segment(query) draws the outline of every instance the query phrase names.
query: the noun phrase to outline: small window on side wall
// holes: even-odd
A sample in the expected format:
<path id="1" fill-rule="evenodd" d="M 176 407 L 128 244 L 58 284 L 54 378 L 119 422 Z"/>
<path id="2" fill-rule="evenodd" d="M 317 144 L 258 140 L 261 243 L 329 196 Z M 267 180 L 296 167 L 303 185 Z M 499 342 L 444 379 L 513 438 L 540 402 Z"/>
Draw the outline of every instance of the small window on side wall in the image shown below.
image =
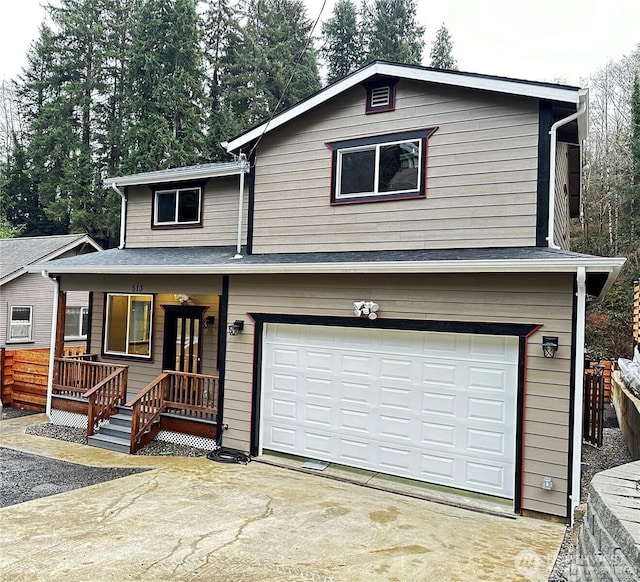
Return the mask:
<path id="1" fill-rule="evenodd" d="M 65 321 L 65 339 L 85 339 L 87 335 L 88 323 L 88 307 L 83 307 L 69 306 L 66 308 Z"/>
<path id="2" fill-rule="evenodd" d="M 202 188 L 199 186 L 192 187 L 157 190 L 154 191 L 153 217 L 153 226 L 160 227 L 197 226 L 201 225 Z"/>
<path id="3" fill-rule="evenodd" d="M 436 128 L 427 128 L 422 130 L 383 135 L 366 138 L 327 143 L 332 152 L 332 171 L 333 179 L 331 195 L 332 204 L 415 198 L 426 196 L 426 165 L 427 141 Z"/>
<path id="4" fill-rule="evenodd" d="M 104 339 L 104 353 L 112 355 L 151 359 L 151 352 L 153 309 L 153 295 L 138 295 L 111 293 L 106 295 L 106 305 Z"/>
<path id="5" fill-rule="evenodd" d="M 10 313 L 8 341 L 17 343 L 22 342 L 28 342 L 32 341 L 33 314 L 33 310 L 32 306 L 11 306 Z"/>

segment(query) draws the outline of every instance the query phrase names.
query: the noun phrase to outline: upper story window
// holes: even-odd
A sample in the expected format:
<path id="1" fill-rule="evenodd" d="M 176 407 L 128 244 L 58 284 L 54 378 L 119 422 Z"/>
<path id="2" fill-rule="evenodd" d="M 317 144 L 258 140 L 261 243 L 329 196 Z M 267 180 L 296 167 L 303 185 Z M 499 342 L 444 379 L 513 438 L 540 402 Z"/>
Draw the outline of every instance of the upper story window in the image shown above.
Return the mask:
<path id="1" fill-rule="evenodd" d="M 145 358 L 151 358 L 153 295 L 141 295 L 110 293 L 106 298 L 105 330 L 104 335 L 104 354 Z"/>
<path id="2" fill-rule="evenodd" d="M 153 226 L 162 227 L 185 226 L 197 226 L 201 224 L 202 193 L 202 188 L 199 186 L 193 187 L 154 190 Z"/>
<path id="3" fill-rule="evenodd" d="M 364 85 L 367 92 L 367 97 L 365 109 L 366 113 L 374 113 L 387 111 L 391 111 L 395 109 L 395 97 L 396 93 L 395 88 L 398 79 L 377 79 Z"/>
<path id="4" fill-rule="evenodd" d="M 428 137 L 434 132 L 435 127 L 421 130 L 383 135 L 360 139 L 327 143 L 332 150 L 332 169 L 333 178 L 331 202 L 335 204 L 353 202 L 365 202 L 403 198 L 425 197 L 426 150 Z"/>
<path id="5" fill-rule="evenodd" d="M 88 307 L 81 307 L 69 306 L 66 308 L 65 323 L 65 339 L 83 339 L 87 337 L 88 321 Z"/>
<path id="6" fill-rule="evenodd" d="M 8 341 L 13 342 L 28 342 L 32 341 L 33 314 L 33 310 L 32 306 L 11 306 L 10 311 L 9 328 Z"/>

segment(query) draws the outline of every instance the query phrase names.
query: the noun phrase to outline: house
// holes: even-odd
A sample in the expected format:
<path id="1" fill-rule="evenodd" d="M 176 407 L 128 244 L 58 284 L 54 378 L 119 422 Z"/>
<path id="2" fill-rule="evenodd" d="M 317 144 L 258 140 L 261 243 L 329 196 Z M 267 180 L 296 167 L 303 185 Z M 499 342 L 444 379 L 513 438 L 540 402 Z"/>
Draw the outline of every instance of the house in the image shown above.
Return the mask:
<path id="1" fill-rule="evenodd" d="M 132 410 L 131 450 L 155 433 L 162 438 L 224 438 L 224 444 L 257 455 L 272 451 L 375 471 L 504 502 L 516 513 L 570 518 L 579 498 L 585 302 L 604 296 L 625 260 L 590 256 L 569 251 L 569 221 L 579 213 L 581 145 L 586 135 L 588 91 L 574 87 L 375 61 L 226 144 L 236 161 L 109 178 L 104 184 L 122 194 L 122 234 L 120 248 L 43 265 L 64 291 L 91 290 L 93 299 L 88 348 L 108 370 L 109 397 L 93 410 L 90 432 L 114 412 L 113 405 L 127 400 Z M 57 397 L 73 383 L 56 379 L 71 373 L 60 358 L 52 391 L 52 416 L 66 405 Z"/>
<path id="2" fill-rule="evenodd" d="M 50 348 L 51 339 L 52 319 L 54 312 L 54 299 L 55 284 L 48 278 L 43 278 L 40 274 L 27 271 L 29 265 L 40 263 L 59 258 L 73 257 L 103 249 L 87 235 L 57 235 L 0 239 L 0 347 L 14 349 Z M 72 345 L 86 341 L 86 332 L 89 313 L 89 295 L 86 291 L 70 292 L 65 306 L 66 316 L 64 334 L 65 344 Z"/>

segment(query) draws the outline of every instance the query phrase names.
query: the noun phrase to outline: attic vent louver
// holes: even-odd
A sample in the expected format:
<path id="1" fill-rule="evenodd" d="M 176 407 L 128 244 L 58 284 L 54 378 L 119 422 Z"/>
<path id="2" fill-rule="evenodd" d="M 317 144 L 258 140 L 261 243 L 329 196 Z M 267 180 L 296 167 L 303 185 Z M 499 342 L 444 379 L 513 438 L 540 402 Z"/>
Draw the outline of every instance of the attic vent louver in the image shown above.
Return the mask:
<path id="1" fill-rule="evenodd" d="M 375 108 L 388 107 L 391 103 L 391 90 L 390 86 L 380 86 L 382 87 L 377 87 L 371 90 L 370 105 L 371 108 Z"/>

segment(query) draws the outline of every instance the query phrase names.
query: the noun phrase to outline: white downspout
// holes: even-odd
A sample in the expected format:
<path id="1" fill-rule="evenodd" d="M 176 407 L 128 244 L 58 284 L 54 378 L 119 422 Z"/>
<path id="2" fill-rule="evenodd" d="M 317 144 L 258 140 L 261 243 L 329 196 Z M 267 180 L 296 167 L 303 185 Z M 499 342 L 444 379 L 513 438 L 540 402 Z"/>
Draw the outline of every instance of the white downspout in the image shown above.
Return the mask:
<path id="1" fill-rule="evenodd" d="M 125 194 L 118 188 L 116 182 L 111 182 L 111 188 L 117 193 L 121 196 L 121 209 L 120 232 L 120 240 L 119 249 L 125 249 L 125 229 L 126 215 L 127 203 Z"/>
<path id="2" fill-rule="evenodd" d="M 586 274 L 585 267 L 578 267 L 576 277 L 577 286 L 576 299 L 577 303 L 576 310 L 575 356 L 574 369 L 575 384 L 574 397 L 573 442 L 572 476 L 571 505 L 571 523 L 573 524 L 575 508 L 580 504 L 581 487 L 580 489 L 581 477 L 582 424 L 583 408 L 584 376 L 584 354 L 586 310 Z"/>
<path id="3" fill-rule="evenodd" d="M 551 135 L 550 154 L 549 187 L 549 204 L 548 227 L 548 234 L 547 239 L 549 248 L 558 249 L 562 248 L 555 244 L 554 239 L 555 211 L 555 196 L 556 172 L 557 129 L 562 126 L 576 119 L 585 113 L 587 107 L 586 100 L 582 100 L 576 112 L 563 119 L 559 120 L 552 125 L 549 134 Z"/>
<path id="4" fill-rule="evenodd" d="M 55 287 L 53 301 L 52 330 L 50 344 L 50 353 L 48 374 L 46 402 L 46 412 L 47 416 L 51 421 L 51 407 L 52 395 L 53 375 L 55 354 L 55 350 L 57 330 L 57 323 L 58 301 L 60 289 L 59 281 L 55 277 L 50 277 L 47 271 L 44 270 L 40 272 L 42 276 L 49 281 L 54 281 Z"/>
<path id="5" fill-rule="evenodd" d="M 244 199 L 245 177 L 246 165 L 247 161 L 246 154 L 240 152 L 239 159 L 239 163 L 241 171 L 240 175 L 239 194 L 238 222 L 237 227 L 237 236 L 236 255 L 232 258 L 237 259 L 242 259 L 243 255 L 241 254 L 242 240 L 242 229 L 243 211 Z"/>

